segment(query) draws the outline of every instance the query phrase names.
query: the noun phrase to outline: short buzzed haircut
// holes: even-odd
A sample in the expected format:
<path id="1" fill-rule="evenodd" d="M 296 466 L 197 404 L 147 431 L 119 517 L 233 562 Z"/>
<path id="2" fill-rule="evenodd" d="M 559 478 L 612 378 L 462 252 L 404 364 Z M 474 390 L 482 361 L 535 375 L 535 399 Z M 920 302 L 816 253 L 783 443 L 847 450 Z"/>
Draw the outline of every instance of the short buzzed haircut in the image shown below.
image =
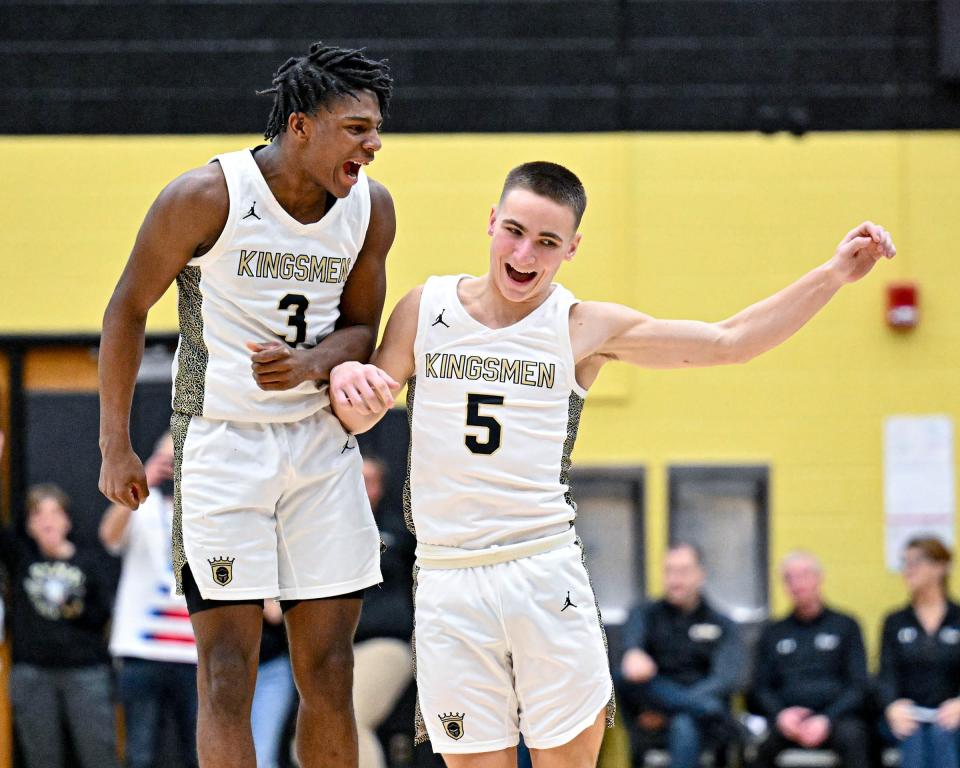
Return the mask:
<path id="1" fill-rule="evenodd" d="M 534 161 L 517 166 L 507 174 L 500 200 L 501 204 L 508 192 L 516 188 L 526 189 L 536 194 L 568 207 L 573 211 L 575 218 L 575 231 L 579 226 L 587 205 L 586 192 L 580 180 L 573 172 L 561 165 L 545 161 Z"/>

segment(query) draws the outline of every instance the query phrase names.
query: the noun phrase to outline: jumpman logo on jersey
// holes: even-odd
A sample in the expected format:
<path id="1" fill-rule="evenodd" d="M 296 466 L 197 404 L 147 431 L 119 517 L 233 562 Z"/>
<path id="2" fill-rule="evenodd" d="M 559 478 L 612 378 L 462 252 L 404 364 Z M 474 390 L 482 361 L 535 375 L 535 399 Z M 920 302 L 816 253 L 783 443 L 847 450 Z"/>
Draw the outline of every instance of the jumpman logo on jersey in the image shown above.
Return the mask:
<path id="1" fill-rule="evenodd" d="M 567 593 L 564 605 L 561 609 L 561 613 L 569 607 L 577 608 L 577 605 L 572 602 L 570 598 L 570 593 L 568 590 Z"/>
<path id="2" fill-rule="evenodd" d="M 356 448 L 356 440 L 354 440 L 354 444 L 350 446 L 350 437 L 349 434 L 341 451 L 341 455 L 348 450 L 352 450 Z"/>
<path id="3" fill-rule="evenodd" d="M 448 328 L 451 326 L 442 318 L 445 312 L 445 308 L 441 310 L 441 311 L 431 326 L 432 327 L 439 325 L 442 325 Z"/>
<path id="4" fill-rule="evenodd" d="M 256 201 L 254 201 L 250 209 L 242 218 L 243 219 L 249 218 L 251 216 L 259 220 L 262 218 L 256 213 L 255 209 Z"/>

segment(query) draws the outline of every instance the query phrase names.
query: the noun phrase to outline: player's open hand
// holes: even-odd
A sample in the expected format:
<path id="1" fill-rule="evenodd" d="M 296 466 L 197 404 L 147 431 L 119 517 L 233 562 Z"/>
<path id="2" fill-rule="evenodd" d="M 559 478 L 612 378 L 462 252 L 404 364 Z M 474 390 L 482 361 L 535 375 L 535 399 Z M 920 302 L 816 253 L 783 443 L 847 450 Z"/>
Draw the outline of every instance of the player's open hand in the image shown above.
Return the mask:
<path id="1" fill-rule="evenodd" d="M 837 248 L 830 265 L 833 270 L 844 283 L 854 282 L 864 277 L 881 258 L 892 259 L 896 254 L 896 249 L 889 233 L 881 226 L 868 221 L 847 233 Z"/>
<path id="2" fill-rule="evenodd" d="M 308 350 L 293 349 L 283 342 L 272 341 L 265 343 L 247 342 L 246 346 L 251 353 L 251 366 L 253 376 L 259 388 L 266 391 L 276 391 L 292 389 L 305 381 L 313 379 Z"/>
<path id="3" fill-rule="evenodd" d="M 401 389 L 401 385 L 381 369 L 374 365 L 348 361 L 333 368 L 330 375 L 329 395 L 336 409 L 350 409 L 363 416 L 379 415 L 390 409 L 394 404 L 394 394 Z"/>
<path id="4" fill-rule="evenodd" d="M 132 449 L 128 448 L 123 450 L 104 453 L 98 486 L 101 493 L 112 502 L 134 510 L 149 496 L 148 484 L 143 466 L 139 458 Z"/>

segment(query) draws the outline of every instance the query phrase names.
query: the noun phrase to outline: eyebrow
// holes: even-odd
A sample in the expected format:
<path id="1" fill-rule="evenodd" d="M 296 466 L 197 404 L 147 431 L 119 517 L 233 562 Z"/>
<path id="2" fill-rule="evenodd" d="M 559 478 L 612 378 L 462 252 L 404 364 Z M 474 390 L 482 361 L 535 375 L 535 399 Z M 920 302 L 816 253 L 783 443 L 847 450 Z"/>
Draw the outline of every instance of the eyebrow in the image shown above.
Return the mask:
<path id="1" fill-rule="evenodd" d="M 560 235 L 549 231 L 541 231 L 538 236 L 543 237 L 550 237 L 560 241 L 564 240 Z M 513 219 L 504 219 L 504 223 L 510 224 L 525 232 L 527 231 L 526 227 L 519 222 Z"/>

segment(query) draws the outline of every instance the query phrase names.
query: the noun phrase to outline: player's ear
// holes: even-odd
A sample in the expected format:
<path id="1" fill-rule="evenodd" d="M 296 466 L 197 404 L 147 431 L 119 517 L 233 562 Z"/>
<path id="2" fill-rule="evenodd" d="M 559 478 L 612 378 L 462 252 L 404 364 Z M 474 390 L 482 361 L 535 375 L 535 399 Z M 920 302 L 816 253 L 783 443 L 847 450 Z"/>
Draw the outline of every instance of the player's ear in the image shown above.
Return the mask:
<path id="1" fill-rule="evenodd" d="M 490 211 L 488 223 L 487 233 L 489 236 L 493 236 L 497 211 L 497 205 L 492 205 Z"/>
<path id="2" fill-rule="evenodd" d="M 302 112 L 292 112 L 288 118 L 287 124 L 288 132 L 295 136 L 301 140 L 305 138 L 310 129 L 308 116 Z"/>
<path id="3" fill-rule="evenodd" d="M 572 261 L 578 249 L 582 237 L 581 233 L 576 233 L 570 243 L 568 251 L 564 258 L 567 261 Z"/>

